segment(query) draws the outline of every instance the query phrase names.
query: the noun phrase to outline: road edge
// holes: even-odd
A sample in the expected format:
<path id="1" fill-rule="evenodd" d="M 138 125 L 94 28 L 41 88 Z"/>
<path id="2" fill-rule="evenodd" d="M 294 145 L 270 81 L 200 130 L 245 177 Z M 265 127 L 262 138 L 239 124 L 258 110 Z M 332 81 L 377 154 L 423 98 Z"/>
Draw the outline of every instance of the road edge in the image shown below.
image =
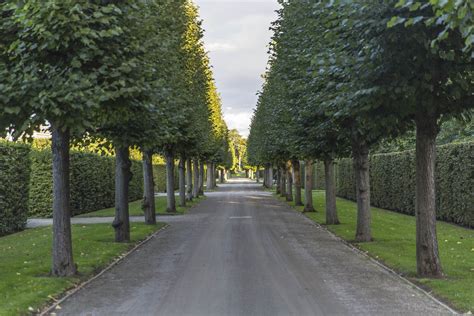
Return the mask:
<path id="1" fill-rule="evenodd" d="M 335 239 L 343 243 L 347 247 L 357 254 L 361 255 L 385 271 L 395 276 L 404 282 L 414 287 L 414 288 L 422 293 L 433 301 L 440 305 L 444 308 L 450 313 L 454 315 L 463 315 L 461 313 L 439 299 L 416 283 L 405 277 L 393 269 L 386 265 L 382 262 L 377 260 L 366 252 L 358 248 L 354 245 L 331 231 L 323 225 L 315 221 L 302 212 L 301 212 L 296 209 L 291 205 L 279 199 L 273 194 L 271 195 L 278 201 L 289 207 L 293 211 L 299 215 L 310 221 L 312 225 L 323 230 Z"/>
<path id="2" fill-rule="evenodd" d="M 61 304 L 66 300 L 76 293 L 111 269 L 125 259 L 139 248 L 147 243 L 154 238 L 161 232 L 169 227 L 169 224 L 165 224 L 165 225 L 153 233 L 143 240 L 134 245 L 131 249 L 117 257 L 117 258 L 104 268 L 90 278 L 80 283 L 73 288 L 63 293 L 60 298 L 53 303 L 45 307 L 38 315 L 41 316 L 45 316 L 51 314 L 53 314 L 57 307 Z"/>

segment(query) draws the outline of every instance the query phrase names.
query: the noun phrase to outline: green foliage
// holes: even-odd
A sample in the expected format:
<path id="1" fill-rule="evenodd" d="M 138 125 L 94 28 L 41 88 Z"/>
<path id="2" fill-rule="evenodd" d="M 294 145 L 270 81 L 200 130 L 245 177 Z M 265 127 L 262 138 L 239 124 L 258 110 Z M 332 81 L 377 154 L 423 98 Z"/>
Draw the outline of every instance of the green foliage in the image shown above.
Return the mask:
<path id="1" fill-rule="evenodd" d="M 28 185 L 30 174 L 30 168 L 28 156 L 30 150 L 28 146 L 16 144 L 0 141 L 0 232 L 0 236 L 22 230 L 26 225 L 28 210 Z"/>
<path id="2" fill-rule="evenodd" d="M 467 143 L 438 146 L 437 151 L 436 176 L 437 218 L 443 220 L 474 228 L 474 217 L 472 201 L 474 189 L 474 172 L 472 164 L 474 160 L 474 142 Z M 375 206 L 407 214 L 414 215 L 415 209 L 415 154 L 413 150 L 395 153 L 377 154 L 370 157 L 371 203 Z M 355 201 L 355 183 L 351 159 L 342 159 L 337 162 L 336 169 L 336 183 L 338 195 Z M 317 177 L 322 177 L 318 172 Z"/>
<path id="3" fill-rule="evenodd" d="M 98 110 L 117 109 L 117 104 L 125 104 L 125 100 L 141 91 L 143 85 L 136 84 L 140 73 L 137 60 L 139 44 L 131 33 L 136 24 L 134 11 L 138 8 L 135 1 L 121 1 L 112 3 L 65 1 L 47 1 L 29 0 L 27 1 L 9 1 L 0 3 L 2 33 L 11 35 L 3 39 L 0 53 L 2 64 L 0 77 L 4 77 L 2 112 L 16 115 L 17 119 L 10 122 L 10 127 L 17 135 L 24 130 L 31 131 L 47 120 L 54 125 L 63 129 L 69 129 L 80 134 L 92 124 L 92 114 L 96 114 Z"/>
<path id="4" fill-rule="evenodd" d="M 236 129 L 229 130 L 229 144 L 231 149 L 232 155 L 232 162 L 230 170 L 234 172 L 241 171 L 243 165 L 247 164 L 247 142 L 239 133 Z"/>
<path id="5" fill-rule="evenodd" d="M 455 118 L 451 118 L 441 124 L 441 129 L 436 139 L 436 145 L 443 145 L 453 143 L 461 143 L 474 141 L 474 120 L 466 121 Z M 410 130 L 405 134 L 393 139 L 386 139 L 377 144 L 372 151 L 374 153 L 388 153 L 396 151 L 414 150 L 416 145 L 416 136 L 415 131 Z M 471 115 L 472 117 L 472 110 Z"/>
<path id="6" fill-rule="evenodd" d="M 402 23 L 408 27 L 416 24 L 422 22 L 429 26 L 438 25 L 442 26 L 435 35 L 430 46 L 438 48 L 440 44 L 449 37 L 450 33 L 459 33 L 464 40 L 464 51 L 472 50 L 474 43 L 474 3 L 469 0 L 433 0 L 427 1 L 399 0 L 396 6 L 407 9 L 414 14 L 408 18 L 396 16 L 391 19 L 388 23 L 389 27 Z"/>
<path id="7" fill-rule="evenodd" d="M 71 204 L 72 214 L 76 215 L 101 209 L 110 207 L 114 205 L 114 184 L 115 162 L 114 157 L 102 157 L 92 153 L 78 152 L 72 151 L 71 156 L 70 174 Z M 33 150 L 30 155 L 31 159 L 31 170 L 30 185 L 29 206 L 30 216 L 35 217 L 50 217 L 52 213 L 52 156 L 50 150 L 43 150 L 39 151 Z M 143 193 L 143 185 L 142 166 L 140 161 L 132 161 L 132 170 L 133 176 L 130 183 L 129 200 L 134 201 L 140 199 Z"/>

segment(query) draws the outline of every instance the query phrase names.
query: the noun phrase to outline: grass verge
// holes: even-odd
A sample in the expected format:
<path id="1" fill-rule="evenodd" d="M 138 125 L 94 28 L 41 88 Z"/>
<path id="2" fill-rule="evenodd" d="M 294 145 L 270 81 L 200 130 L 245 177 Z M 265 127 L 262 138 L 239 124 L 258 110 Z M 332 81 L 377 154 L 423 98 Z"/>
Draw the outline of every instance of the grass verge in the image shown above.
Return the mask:
<path id="1" fill-rule="evenodd" d="M 72 225 L 74 259 L 78 267 L 79 273 L 76 277 L 62 278 L 49 277 L 51 261 L 52 227 L 46 227 L 31 229 L 0 238 L 0 315 L 21 315 L 38 312 L 43 306 L 69 289 L 83 281 L 88 279 L 135 245 L 140 241 L 163 227 L 165 223 L 160 223 L 156 225 L 147 225 L 140 223 L 131 223 L 131 235 L 132 241 L 128 243 L 114 243 L 114 230 L 107 224 L 79 225 Z"/>
<path id="2" fill-rule="evenodd" d="M 167 203 L 165 196 L 160 196 L 155 198 L 155 203 L 156 211 L 157 215 L 181 215 L 186 213 L 186 210 L 197 204 L 204 199 L 202 196 L 197 199 L 193 199 L 193 201 L 187 201 L 186 207 L 177 206 L 177 213 L 170 213 L 166 212 Z M 75 217 L 115 217 L 115 208 L 110 208 L 82 214 Z M 144 214 L 142 208 L 142 200 L 140 200 L 129 203 L 129 212 L 130 216 L 143 216 Z"/>
<path id="3" fill-rule="evenodd" d="M 474 230 L 439 221 L 437 225 L 437 230 L 441 263 L 446 277 L 441 279 L 434 279 L 416 278 L 416 252 L 415 217 L 373 207 L 372 212 L 372 232 L 374 241 L 369 243 L 354 243 L 357 216 L 356 212 L 357 208 L 356 203 L 338 197 L 337 202 L 338 213 L 341 225 L 327 225 L 328 230 L 350 242 L 358 248 L 366 251 L 369 255 L 413 281 L 453 307 L 463 312 L 474 311 Z M 314 205 L 317 212 L 304 214 L 314 221 L 320 224 L 325 224 L 325 191 L 313 191 Z M 301 212 L 303 207 L 295 207 L 293 203 L 288 203 Z"/>

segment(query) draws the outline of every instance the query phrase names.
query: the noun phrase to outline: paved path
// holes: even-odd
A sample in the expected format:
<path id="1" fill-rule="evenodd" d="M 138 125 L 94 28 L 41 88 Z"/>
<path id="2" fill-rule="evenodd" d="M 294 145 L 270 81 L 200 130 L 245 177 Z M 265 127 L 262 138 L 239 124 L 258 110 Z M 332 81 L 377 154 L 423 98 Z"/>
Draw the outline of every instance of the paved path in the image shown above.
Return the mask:
<path id="1" fill-rule="evenodd" d="M 58 314 L 65 315 L 270 315 L 446 315 L 450 312 L 415 288 L 381 268 L 363 256 L 356 253 L 307 219 L 259 189 L 257 185 L 248 183 L 234 183 L 222 186 L 188 214 L 173 222 L 170 227 L 132 254 L 128 258 L 94 281 L 64 302 Z"/>
<path id="2" fill-rule="evenodd" d="M 101 224 L 112 223 L 115 217 L 74 217 L 70 219 L 72 224 Z M 54 221 L 50 218 L 31 218 L 27 220 L 27 228 L 32 228 L 46 226 L 51 226 Z M 183 215 L 158 215 L 157 220 L 161 222 L 166 222 L 168 223 L 182 220 Z M 130 222 L 144 222 L 144 216 L 130 216 Z"/>

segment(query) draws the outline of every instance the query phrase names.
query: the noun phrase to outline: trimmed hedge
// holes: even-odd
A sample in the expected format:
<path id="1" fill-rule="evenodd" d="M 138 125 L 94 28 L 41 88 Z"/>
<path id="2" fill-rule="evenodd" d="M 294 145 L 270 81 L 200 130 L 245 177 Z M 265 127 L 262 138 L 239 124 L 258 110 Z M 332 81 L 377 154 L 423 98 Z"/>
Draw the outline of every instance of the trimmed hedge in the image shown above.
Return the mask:
<path id="1" fill-rule="evenodd" d="M 437 214 L 438 219 L 474 228 L 474 142 L 465 143 L 444 145 L 437 148 L 436 176 Z M 409 151 L 402 152 L 372 155 L 370 159 L 371 205 L 378 207 L 388 209 L 414 216 L 415 208 L 415 151 Z M 337 195 L 348 199 L 355 200 L 355 182 L 351 159 L 342 159 L 337 162 L 336 169 L 336 179 Z M 324 181 L 324 174 L 318 173 L 318 178 L 323 178 L 317 182 Z"/>
<path id="2" fill-rule="evenodd" d="M 166 192 L 166 165 L 160 164 L 154 164 L 153 167 L 153 175 L 155 187 L 155 192 Z M 176 191 L 179 187 L 179 180 L 178 167 L 176 162 L 175 166 L 174 173 L 175 182 L 174 180 L 175 185 L 175 189 Z"/>
<path id="3" fill-rule="evenodd" d="M 28 146 L 4 142 L 0 140 L 0 236 L 22 230 L 26 225 L 28 210 L 28 187 L 30 172 L 30 167 L 28 155 L 30 150 Z"/>
<path id="4" fill-rule="evenodd" d="M 71 202 L 72 215 L 76 215 L 111 207 L 114 205 L 114 185 L 115 159 L 112 157 L 106 157 L 91 153 L 81 152 L 71 152 L 70 176 Z M 31 152 L 31 170 L 30 185 L 29 208 L 29 216 L 34 217 L 52 217 L 52 155 L 50 149 Z M 143 190 L 143 174 L 141 161 L 132 161 L 132 169 L 133 177 L 130 183 L 129 201 L 134 201 L 142 198 Z"/>

